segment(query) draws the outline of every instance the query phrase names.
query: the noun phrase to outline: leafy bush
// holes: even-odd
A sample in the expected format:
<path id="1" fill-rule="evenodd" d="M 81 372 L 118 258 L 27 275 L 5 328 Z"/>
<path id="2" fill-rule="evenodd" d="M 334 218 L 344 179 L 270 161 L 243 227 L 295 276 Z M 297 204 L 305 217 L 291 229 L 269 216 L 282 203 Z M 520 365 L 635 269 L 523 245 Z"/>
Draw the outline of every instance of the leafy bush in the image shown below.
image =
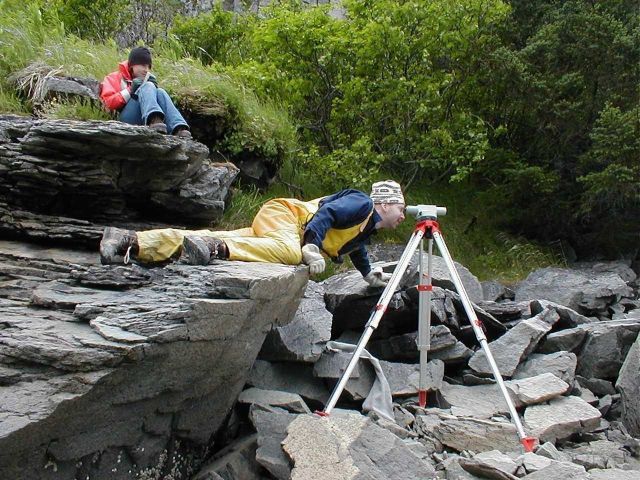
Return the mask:
<path id="1" fill-rule="evenodd" d="M 65 31 L 79 37 L 103 42 L 113 38 L 131 22 L 132 14 L 129 7 L 130 3 L 128 0 L 54 0 L 53 5 L 57 12 L 60 20 L 64 23 Z"/>
<path id="2" fill-rule="evenodd" d="M 223 11 L 220 5 L 214 5 L 211 11 L 195 17 L 177 17 L 169 33 L 177 39 L 184 47 L 187 53 L 207 65 L 215 61 L 225 63 L 234 63 L 242 60 L 245 49 L 245 41 L 244 37 L 250 17 L 237 15 L 228 11 Z"/>
<path id="3" fill-rule="evenodd" d="M 621 245 L 638 235 L 637 223 L 633 224 L 639 210 L 637 192 L 640 186 L 637 170 L 629 159 L 637 150 L 637 113 L 640 54 L 640 13 L 627 2 L 589 2 L 582 0 L 555 2 L 550 0 L 538 2 L 513 2 L 513 14 L 502 27 L 503 47 L 495 50 L 483 73 L 485 88 L 477 98 L 477 112 L 491 124 L 490 140 L 493 150 L 486 157 L 507 158 L 504 163 L 488 161 L 475 171 L 478 179 L 490 182 L 496 211 L 507 213 L 512 228 L 528 236 L 547 240 L 568 238 L 581 255 L 603 254 L 618 255 L 622 249 L 633 250 Z M 603 215 L 615 222 L 603 223 Z M 610 233 L 617 230 L 618 240 Z"/>

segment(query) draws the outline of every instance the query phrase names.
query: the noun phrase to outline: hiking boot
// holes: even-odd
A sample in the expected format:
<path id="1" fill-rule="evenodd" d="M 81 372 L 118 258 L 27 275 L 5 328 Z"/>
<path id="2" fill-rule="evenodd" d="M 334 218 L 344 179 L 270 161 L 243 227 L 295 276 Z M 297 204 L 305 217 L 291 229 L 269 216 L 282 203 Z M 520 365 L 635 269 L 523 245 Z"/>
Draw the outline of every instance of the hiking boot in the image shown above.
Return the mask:
<path id="1" fill-rule="evenodd" d="M 116 228 L 114 227 L 106 227 L 100 245 L 100 256 L 102 265 L 124 263 L 125 265 L 129 263 L 131 255 L 136 255 L 138 251 L 137 236 L 135 231 Z"/>
<path id="2" fill-rule="evenodd" d="M 157 114 L 151 114 L 148 119 L 148 127 L 157 132 L 163 134 L 167 134 L 167 128 L 163 120 L 162 115 L 155 113 Z"/>
<path id="3" fill-rule="evenodd" d="M 227 259 L 229 256 L 228 248 L 224 241 L 213 237 L 203 236 L 185 236 L 183 240 L 181 257 L 180 260 L 184 263 L 191 265 L 208 265 L 212 260 L 219 259 Z"/>
<path id="4" fill-rule="evenodd" d="M 183 127 L 179 127 L 174 130 L 173 135 L 185 139 L 192 139 L 192 135 L 190 131 L 187 128 Z"/>

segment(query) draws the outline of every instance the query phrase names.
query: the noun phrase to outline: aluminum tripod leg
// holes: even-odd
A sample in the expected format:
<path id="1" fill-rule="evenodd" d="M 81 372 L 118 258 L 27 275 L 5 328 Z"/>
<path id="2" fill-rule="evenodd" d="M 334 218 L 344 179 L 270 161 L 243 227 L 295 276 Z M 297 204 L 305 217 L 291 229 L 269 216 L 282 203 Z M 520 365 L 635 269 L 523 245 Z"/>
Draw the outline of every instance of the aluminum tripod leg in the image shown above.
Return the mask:
<path id="1" fill-rule="evenodd" d="M 359 340 L 356 348 L 345 371 L 336 385 L 323 411 L 317 413 L 321 415 L 329 415 L 337 402 L 359 359 L 362 352 L 374 330 L 376 329 L 404 273 L 424 235 L 424 231 L 416 229 L 413 234 L 398 263 L 392 275 L 366 325 L 365 330 Z"/>
<path id="2" fill-rule="evenodd" d="M 433 237 L 446 264 L 474 332 L 485 354 L 494 376 L 504 397 L 510 412 L 511 418 L 516 427 L 521 443 L 527 452 L 531 452 L 536 442 L 535 438 L 526 436 L 521 421 L 505 385 L 494 358 L 489 348 L 486 337 L 481 327 L 482 325 L 477 316 L 472 306 L 469 298 L 460 278 L 447 247 L 441 234 L 439 231 L 432 231 Z"/>
<path id="3" fill-rule="evenodd" d="M 432 292 L 432 255 L 433 241 L 430 237 L 428 240 L 428 251 L 427 274 L 425 277 L 423 261 L 423 241 L 420 242 L 419 259 L 419 286 L 418 284 L 419 298 L 418 327 L 418 347 L 420 358 L 419 389 L 418 391 L 419 399 L 419 406 L 425 408 L 427 399 L 427 374 L 428 352 L 430 345 L 431 310 Z"/>

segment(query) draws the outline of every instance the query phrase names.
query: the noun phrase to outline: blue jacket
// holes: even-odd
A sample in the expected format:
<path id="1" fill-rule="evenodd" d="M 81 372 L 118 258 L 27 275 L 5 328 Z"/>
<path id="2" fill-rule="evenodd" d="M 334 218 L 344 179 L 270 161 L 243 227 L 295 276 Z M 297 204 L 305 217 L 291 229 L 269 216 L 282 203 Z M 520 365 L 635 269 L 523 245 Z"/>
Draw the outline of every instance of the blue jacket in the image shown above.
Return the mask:
<path id="1" fill-rule="evenodd" d="M 313 243 L 322 249 L 322 243 L 327 233 L 330 228 L 348 228 L 363 222 L 373 209 L 373 213 L 362 232 L 343 246 L 338 253 L 339 257 L 332 258 L 333 262 L 342 263 L 341 255 L 349 254 L 354 266 L 365 276 L 371 271 L 370 263 L 366 247 L 370 242 L 370 236 L 376 233 L 375 224 L 381 220 L 380 215 L 373 208 L 373 202 L 367 194 L 354 189 L 346 189 L 325 198 L 320 202 L 318 211 L 308 223 L 305 228 L 303 244 Z"/>

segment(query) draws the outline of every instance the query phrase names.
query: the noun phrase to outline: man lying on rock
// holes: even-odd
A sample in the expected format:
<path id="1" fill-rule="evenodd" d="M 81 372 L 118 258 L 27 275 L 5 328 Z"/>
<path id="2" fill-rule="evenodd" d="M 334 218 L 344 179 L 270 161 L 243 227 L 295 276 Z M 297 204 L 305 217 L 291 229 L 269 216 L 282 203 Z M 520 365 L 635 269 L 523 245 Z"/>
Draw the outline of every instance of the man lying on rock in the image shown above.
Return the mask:
<path id="1" fill-rule="evenodd" d="M 151 72 L 152 61 L 149 49 L 145 47 L 137 47 L 132 49 L 127 60 L 119 63 L 119 70 L 111 73 L 104 78 L 100 85 L 100 96 L 106 108 L 111 111 L 117 111 L 119 121 L 135 125 L 147 125 L 151 128 L 163 134 L 169 133 L 184 138 L 191 138 L 188 124 L 175 106 L 168 93 L 163 89 L 158 87 L 157 79 Z"/>
<path id="2" fill-rule="evenodd" d="M 255 217 L 251 227 L 230 231 L 159 229 L 137 232 L 110 227 L 105 229 L 100 246 L 101 264 L 128 263 L 131 258 L 146 263 L 166 261 L 181 254 L 180 262 L 195 265 L 206 265 L 217 259 L 278 263 L 293 265 L 304 263 L 309 266 L 311 275 L 321 273 L 325 268 L 325 256 L 337 262 L 341 261 L 341 255 L 348 254 L 356 267 L 371 286 L 378 287 L 385 286 L 391 275 L 383 272 L 380 267 L 371 269 L 366 247 L 371 235 L 384 228 L 396 228 L 404 219 L 404 198 L 399 184 L 391 180 L 373 183 L 371 196 L 354 189 L 346 189 L 332 195 L 306 202 L 288 198 L 278 198 L 270 200 L 263 205 Z"/>

